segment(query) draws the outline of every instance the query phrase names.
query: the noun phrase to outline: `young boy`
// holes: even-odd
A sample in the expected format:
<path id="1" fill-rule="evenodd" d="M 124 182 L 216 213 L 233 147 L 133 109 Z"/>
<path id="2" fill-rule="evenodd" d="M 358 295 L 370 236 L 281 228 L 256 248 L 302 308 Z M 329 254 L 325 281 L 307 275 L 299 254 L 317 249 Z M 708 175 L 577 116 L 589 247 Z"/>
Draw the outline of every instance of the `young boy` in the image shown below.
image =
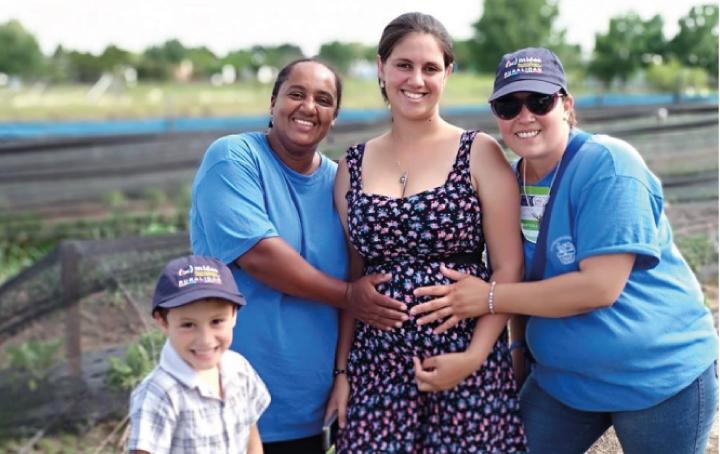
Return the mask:
<path id="1" fill-rule="evenodd" d="M 130 405 L 131 432 L 128 448 L 131 453 L 262 453 L 262 446 L 256 422 L 269 404 L 270 397 L 265 386 L 249 363 L 240 354 L 228 350 L 231 343 L 237 312 L 246 302 L 238 290 L 230 270 L 220 261 L 209 257 L 189 256 L 173 260 L 166 266 L 158 281 L 152 303 L 152 313 L 155 320 L 167 337 L 158 365 L 132 393 Z"/>

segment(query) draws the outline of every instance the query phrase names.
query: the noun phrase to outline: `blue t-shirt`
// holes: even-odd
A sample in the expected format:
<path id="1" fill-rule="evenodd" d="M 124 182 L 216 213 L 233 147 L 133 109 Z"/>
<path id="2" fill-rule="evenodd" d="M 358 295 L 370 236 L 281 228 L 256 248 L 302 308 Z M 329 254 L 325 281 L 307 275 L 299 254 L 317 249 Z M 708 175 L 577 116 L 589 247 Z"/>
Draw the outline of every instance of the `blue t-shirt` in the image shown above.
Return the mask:
<path id="1" fill-rule="evenodd" d="M 693 382 L 717 357 L 717 339 L 710 312 L 704 305 L 700 285 L 674 244 L 670 225 L 664 213 L 661 182 L 647 167 L 639 153 L 627 143 L 608 136 L 594 135 L 578 152 L 559 184 L 551 187 L 556 198 L 550 222 L 547 243 L 545 279 L 578 270 L 580 261 L 592 256 L 621 253 L 635 253 L 636 260 L 626 285 L 616 302 L 611 306 L 575 316 L 559 318 L 529 317 L 526 335 L 527 343 L 537 362 L 533 375 L 543 390 L 570 407 L 588 411 L 626 411 L 647 408 L 675 394 Z M 531 267 L 536 245 L 524 239 L 525 267 Z M 549 187 L 554 170 L 536 185 Z"/>
<path id="2" fill-rule="evenodd" d="M 334 307 L 283 294 L 257 281 L 235 264 L 236 260 L 264 238 L 280 236 L 311 265 L 325 273 L 343 280 L 347 278 L 348 261 L 343 229 L 333 203 L 333 187 L 337 165 L 323 155 L 319 168 L 310 175 L 302 175 L 289 168 L 275 155 L 263 133 L 256 132 L 229 136 L 219 139 L 209 147 L 194 180 L 190 216 L 192 253 L 217 257 L 230 266 L 239 288 L 247 300 L 247 305 L 239 312 L 231 348 L 246 357 L 266 384 L 273 401 L 258 422 L 262 441 L 271 442 L 312 436 L 321 432 L 325 405 L 331 388 L 338 328 L 338 312 Z"/>

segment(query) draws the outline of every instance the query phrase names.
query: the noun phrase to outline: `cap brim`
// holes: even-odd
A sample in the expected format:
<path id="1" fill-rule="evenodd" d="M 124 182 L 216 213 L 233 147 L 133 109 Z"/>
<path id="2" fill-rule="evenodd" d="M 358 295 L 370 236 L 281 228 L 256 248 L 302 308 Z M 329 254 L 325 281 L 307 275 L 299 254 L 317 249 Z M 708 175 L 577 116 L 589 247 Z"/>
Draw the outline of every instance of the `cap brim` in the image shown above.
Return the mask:
<path id="1" fill-rule="evenodd" d="M 240 306 L 244 306 L 246 303 L 245 299 L 242 295 L 225 292 L 218 289 L 199 288 L 190 292 L 184 293 L 175 298 L 170 299 L 162 302 L 153 307 L 153 311 L 158 308 L 176 308 L 193 302 L 202 299 L 215 298 L 225 300 Z"/>
<path id="2" fill-rule="evenodd" d="M 553 94 L 564 88 L 563 86 L 545 81 L 535 80 L 517 80 L 510 83 L 492 94 L 488 101 L 493 101 L 505 95 L 517 92 L 532 92 L 544 94 Z"/>

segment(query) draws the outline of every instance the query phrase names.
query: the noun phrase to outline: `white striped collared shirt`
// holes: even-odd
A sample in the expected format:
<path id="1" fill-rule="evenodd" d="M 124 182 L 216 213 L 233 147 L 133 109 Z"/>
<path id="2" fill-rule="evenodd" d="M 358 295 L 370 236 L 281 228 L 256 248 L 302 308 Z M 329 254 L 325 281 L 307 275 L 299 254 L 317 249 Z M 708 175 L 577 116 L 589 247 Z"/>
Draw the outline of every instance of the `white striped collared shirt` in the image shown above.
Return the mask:
<path id="1" fill-rule="evenodd" d="M 235 351 L 228 351 L 223 354 L 219 367 L 224 399 L 220 399 L 189 365 L 176 352 L 167 341 L 162 350 L 159 364 L 132 393 L 130 401 L 130 416 L 131 432 L 128 445 L 128 450 L 144 450 L 153 454 L 170 453 L 176 454 L 189 453 L 246 453 L 250 427 L 255 424 L 270 402 L 270 396 L 264 384 L 247 360 Z"/>

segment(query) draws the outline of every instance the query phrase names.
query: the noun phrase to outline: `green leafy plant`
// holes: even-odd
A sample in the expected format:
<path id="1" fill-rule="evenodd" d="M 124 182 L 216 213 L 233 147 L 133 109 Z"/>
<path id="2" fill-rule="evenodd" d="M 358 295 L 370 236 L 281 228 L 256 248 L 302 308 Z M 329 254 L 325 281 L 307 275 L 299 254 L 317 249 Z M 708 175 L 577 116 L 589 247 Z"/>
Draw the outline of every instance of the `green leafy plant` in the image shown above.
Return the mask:
<path id="1" fill-rule="evenodd" d="M 153 209 L 159 208 L 168 203 L 168 196 L 164 190 L 160 188 L 156 187 L 149 187 L 142 190 L 142 199 L 147 201 L 148 205 Z"/>
<path id="2" fill-rule="evenodd" d="M 680 94 L 688 92 L 698 93 L 706 90 L 709 85 L 709 76 L 702 68 L 688 68 L 682 65 L 676 60 L 670 60 L 666 62 L 652 65 L 646 70 L 646 79 L 649 86 L 657 90 L 676 93 Z"/>
<path id="3" fill-rule="evenodd" d="M 122 209 L 127 205 L 128 201 L 127 196 L 121 191 L 112 191 L 105 194 L 103 198 L 106 203 L 113 209 Z"/>
<path id="4" fill-rule="evenodd" d="M 676 243 L 686 261 L 696 275 L 701 273 L 703 266 L 714 262 L 718 260 L 718 252 L 717 247 L 709 237 L 705 234 L 695 234 L 682 237 L 677 239 Z"/>
<path id="5" fill-rule="evenodd" d="M 166 214 L 160 213 L 140 213 L 128 214 L 118 210 L 113 214 L 103 219 L 84 219 L 65 222 L 46 223 L 32 216 L 9 217 L 0 213 L 0 283 L 16 274 L 26 267 L 31 265 L 53 249 L 62 240 L 67 238 L 78 239 L 91 239 L 120 238 L 125 236 L 173 233 L 187 230 L 187 208 Z"/>
<path id="6" fill-rule="evenodd" d="M 6 351 L 11 369 L 22 376 L 28 376 L 27 382 L 27 386 L 30 391 L 34 391 L 41 384 L 47 381 L 50 368 L 54 364 L 58 350 L 60 346 L 60 340 L 50 341 L 30 340 L 16 346 L 7 346 Z"/>
<path id="7" fill-rule="evenodd" d="M 165 339 L 164 334 L 158 330 L 154 330 L 147 333 L 143 334 L 137 342 L 130 345 L 125 358 L 110 358 L 111 366 L 107 378 L 107 383 L 110 388 L 121 390 L 130 390 L 137 386 L 144 377 L 149 374 L 158 362 L 160 351 Z"/>

